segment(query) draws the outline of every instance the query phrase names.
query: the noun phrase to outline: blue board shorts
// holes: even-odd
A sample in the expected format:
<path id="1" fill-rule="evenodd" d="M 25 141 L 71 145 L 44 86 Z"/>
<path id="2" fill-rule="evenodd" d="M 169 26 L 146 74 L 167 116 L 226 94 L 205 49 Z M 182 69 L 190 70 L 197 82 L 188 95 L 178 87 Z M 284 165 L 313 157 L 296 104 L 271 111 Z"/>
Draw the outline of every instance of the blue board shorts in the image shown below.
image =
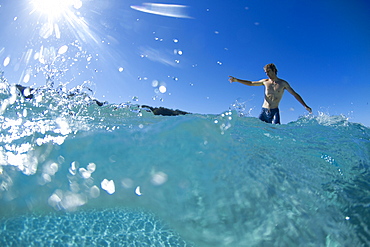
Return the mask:
<path id="1" fill-rule="evenodd" d="M 280 117 L 279 110 L 278 108 L 272 109 L 262 108 L 262 110 L 259 117 L 260 120 L 268 123 L 279 124 L 280 124 Z"/>

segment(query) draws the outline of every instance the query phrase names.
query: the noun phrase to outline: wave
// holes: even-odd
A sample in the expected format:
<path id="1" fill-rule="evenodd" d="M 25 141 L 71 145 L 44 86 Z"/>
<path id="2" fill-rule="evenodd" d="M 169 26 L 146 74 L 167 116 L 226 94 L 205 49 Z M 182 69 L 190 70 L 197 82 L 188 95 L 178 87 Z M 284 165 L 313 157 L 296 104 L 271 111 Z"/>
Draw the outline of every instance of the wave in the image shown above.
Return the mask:
<path id="1" fill-rule="evenodd" d="M 99 106 L 83 93 L 76 94 L 71 98 L 51 90 L 41 90 L 35 93 L 34 99 L 28 100 L 18 95 L 14 87 L 2 87 L 0 94 L 1 103 L 0 168 L 0 198 L 2 225 L 10 217 L 22 217 L 30 213 L 46 214 L 55 212 L 76 217 L 92 209 L 99 212 L 116 208 L 132 211 L 137 210 L 153 213 L 174 230 L 186 241 L 198 246 L 303 246 L 308 243 L 318 246 L 364 246 L 370 244 L 370 232 L 366 226 L 370 224 L 369 199 L 370 129 L 360 124 L 352 123 L 342 116 L 330 116 L 323 114 L 317 116 L 303 117 L 294 122 L 282 125 L 266 124 L 253 117 L 241 117 L 237 111 L 231 110 L 218 115 L 202 115 L 194 114 L 172 117 L 156 116 L 134 104 L 107 104 Z M 90 213 L 92 219 L 96 213 Z"/>

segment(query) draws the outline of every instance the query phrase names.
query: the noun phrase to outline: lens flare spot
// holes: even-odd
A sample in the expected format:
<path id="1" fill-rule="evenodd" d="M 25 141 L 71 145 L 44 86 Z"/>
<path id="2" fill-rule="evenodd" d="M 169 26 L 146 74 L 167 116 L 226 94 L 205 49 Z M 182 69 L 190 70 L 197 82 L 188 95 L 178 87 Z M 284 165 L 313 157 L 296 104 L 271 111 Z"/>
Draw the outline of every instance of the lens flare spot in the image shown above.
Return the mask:
<path id="1" fill-rule="evenodd" d="M 133 187 L 133 183 L 132 179 L 128 178 L 123 178 L 125 179 L 122 179 L 121 183 L 124 188 L 129 189 L 127 188 L 131 188 Z"/>
<path id="2" fill-rule="evenodd" d="M 99 197 L 100 193 L 100 192 L 99 188 L 95 185 L 91 187 L 90 190 L 90 195 L 92 198 L 96 198 Z"/>
<path id="3" fill-rule="evenodd" d="M 167 180 L 168 178 L 167 174 L 166 174 L 163 172 L 158 172 L 152 175 L 152 179 L 151 180 L 152 184 L 156 185 L 160 185 L 164 184 Z"/>

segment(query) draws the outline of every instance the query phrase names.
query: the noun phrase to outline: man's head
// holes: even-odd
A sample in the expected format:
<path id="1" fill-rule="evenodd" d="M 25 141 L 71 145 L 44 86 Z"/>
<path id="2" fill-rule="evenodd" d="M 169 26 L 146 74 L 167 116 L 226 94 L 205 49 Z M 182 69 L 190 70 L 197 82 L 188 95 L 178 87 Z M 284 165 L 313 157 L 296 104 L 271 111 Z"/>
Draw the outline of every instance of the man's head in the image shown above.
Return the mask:
<path id="1" fill-rule="evenodd" d="M 266 65 L 265 64 L 264 69 L 266 73 L 269 71 L 271 71 L 275 73 L 276 76 L 278 71 L 276 67 L 273 63 L 271 63 Z"/>

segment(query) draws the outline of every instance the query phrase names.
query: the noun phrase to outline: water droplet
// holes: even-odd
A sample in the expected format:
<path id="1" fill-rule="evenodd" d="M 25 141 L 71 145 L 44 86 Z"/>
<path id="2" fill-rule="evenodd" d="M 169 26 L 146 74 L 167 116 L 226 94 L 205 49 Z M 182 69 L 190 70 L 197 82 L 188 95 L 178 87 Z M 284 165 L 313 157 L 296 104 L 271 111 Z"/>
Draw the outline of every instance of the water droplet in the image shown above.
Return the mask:
<path id="1" fill-rule="evenodd" d="M 135 193 L 139 196 L 143 195 L 142 194 L 140 190 L 140 186 L 137 186 L 136 190 L 135 188 Z"/>
<path id="2" fill-rule="evenodd" d="M 177 39 L 173 39 L 174 44 L 175 43 L 178 43 L 180 41 Z"/>
<path id="3" fill-rule="evenodd" d="M 117 70 L 120 72 L 124 71 L 124 69 L 125 68 L 121 67 Z"/>
<path id="4" fill-rule="evenodd" d="M 109 180 L 105 179 L 101 182 L 101 188 L 104 190 L 109 194 L 113 194 L 115 191 L 115 185 L 113 180 Z"/>
<path id="5" fill-rule="evenodd" d="M 79 171 L 79 172 L 81 176 L 82 177 L 86 179 L 91 177 L 91 173 L 84 168 L 80 168 Z"/>
<path id="6" fill-rule="evenodd" d="M 87 170 L 91 173 L 93 173 L 94 172 L 96 168 L 96 164 L 94 163 L 89 163 L 88 167 L 87 165 Z"/>
<path id="7" fill-rule="evenodd" d="M 71 165 L 69 169 L 70 174 L 75 175 L 76 173 L 76 171 L 78 167 L 78 163 L 74 161 L 71 163 Z"/>
<path id="8" fill-rule="evenodd" d="M 5 58 L 3 62 L 3 66 L 6 67 L 8 64 L 9 66 L 10 61 L 10 57 L 9 56 Z"/>
<path id="9" fill-rule="evenodd" d="M 157 87 L 159 85 L 159 81 L 157 80 L 153 80 L 152 83 L 152 87 Z"/>
<path id="10" fill-rule="evenodd" d="M 159 92 L 161 93 L 165 93 L 167 90 L 165 86 L 163 85 L 162 84 L 159 88 Z"/>
<path id="11" fill-rule="evenodd" d="M 68 48 L 68 46 L 66 45 L 64 45 L 60 47 L 58 51 L 58 55 L 59 54 L 61 55 L 67 52 Z"/>
<path id="12" fill-rule="evenodd" d="M 76 9 L 80 9 L 82 6 L 82 1 L 80 0 L 75 0 L 73 4 L 74 8 Z"/>
<path id="13" fill-rule="evenodd" d="M 26 74 L 23 79 L 24 84 L 25 83 L 28 83 L 30 79 L 30 74 Z"/>

